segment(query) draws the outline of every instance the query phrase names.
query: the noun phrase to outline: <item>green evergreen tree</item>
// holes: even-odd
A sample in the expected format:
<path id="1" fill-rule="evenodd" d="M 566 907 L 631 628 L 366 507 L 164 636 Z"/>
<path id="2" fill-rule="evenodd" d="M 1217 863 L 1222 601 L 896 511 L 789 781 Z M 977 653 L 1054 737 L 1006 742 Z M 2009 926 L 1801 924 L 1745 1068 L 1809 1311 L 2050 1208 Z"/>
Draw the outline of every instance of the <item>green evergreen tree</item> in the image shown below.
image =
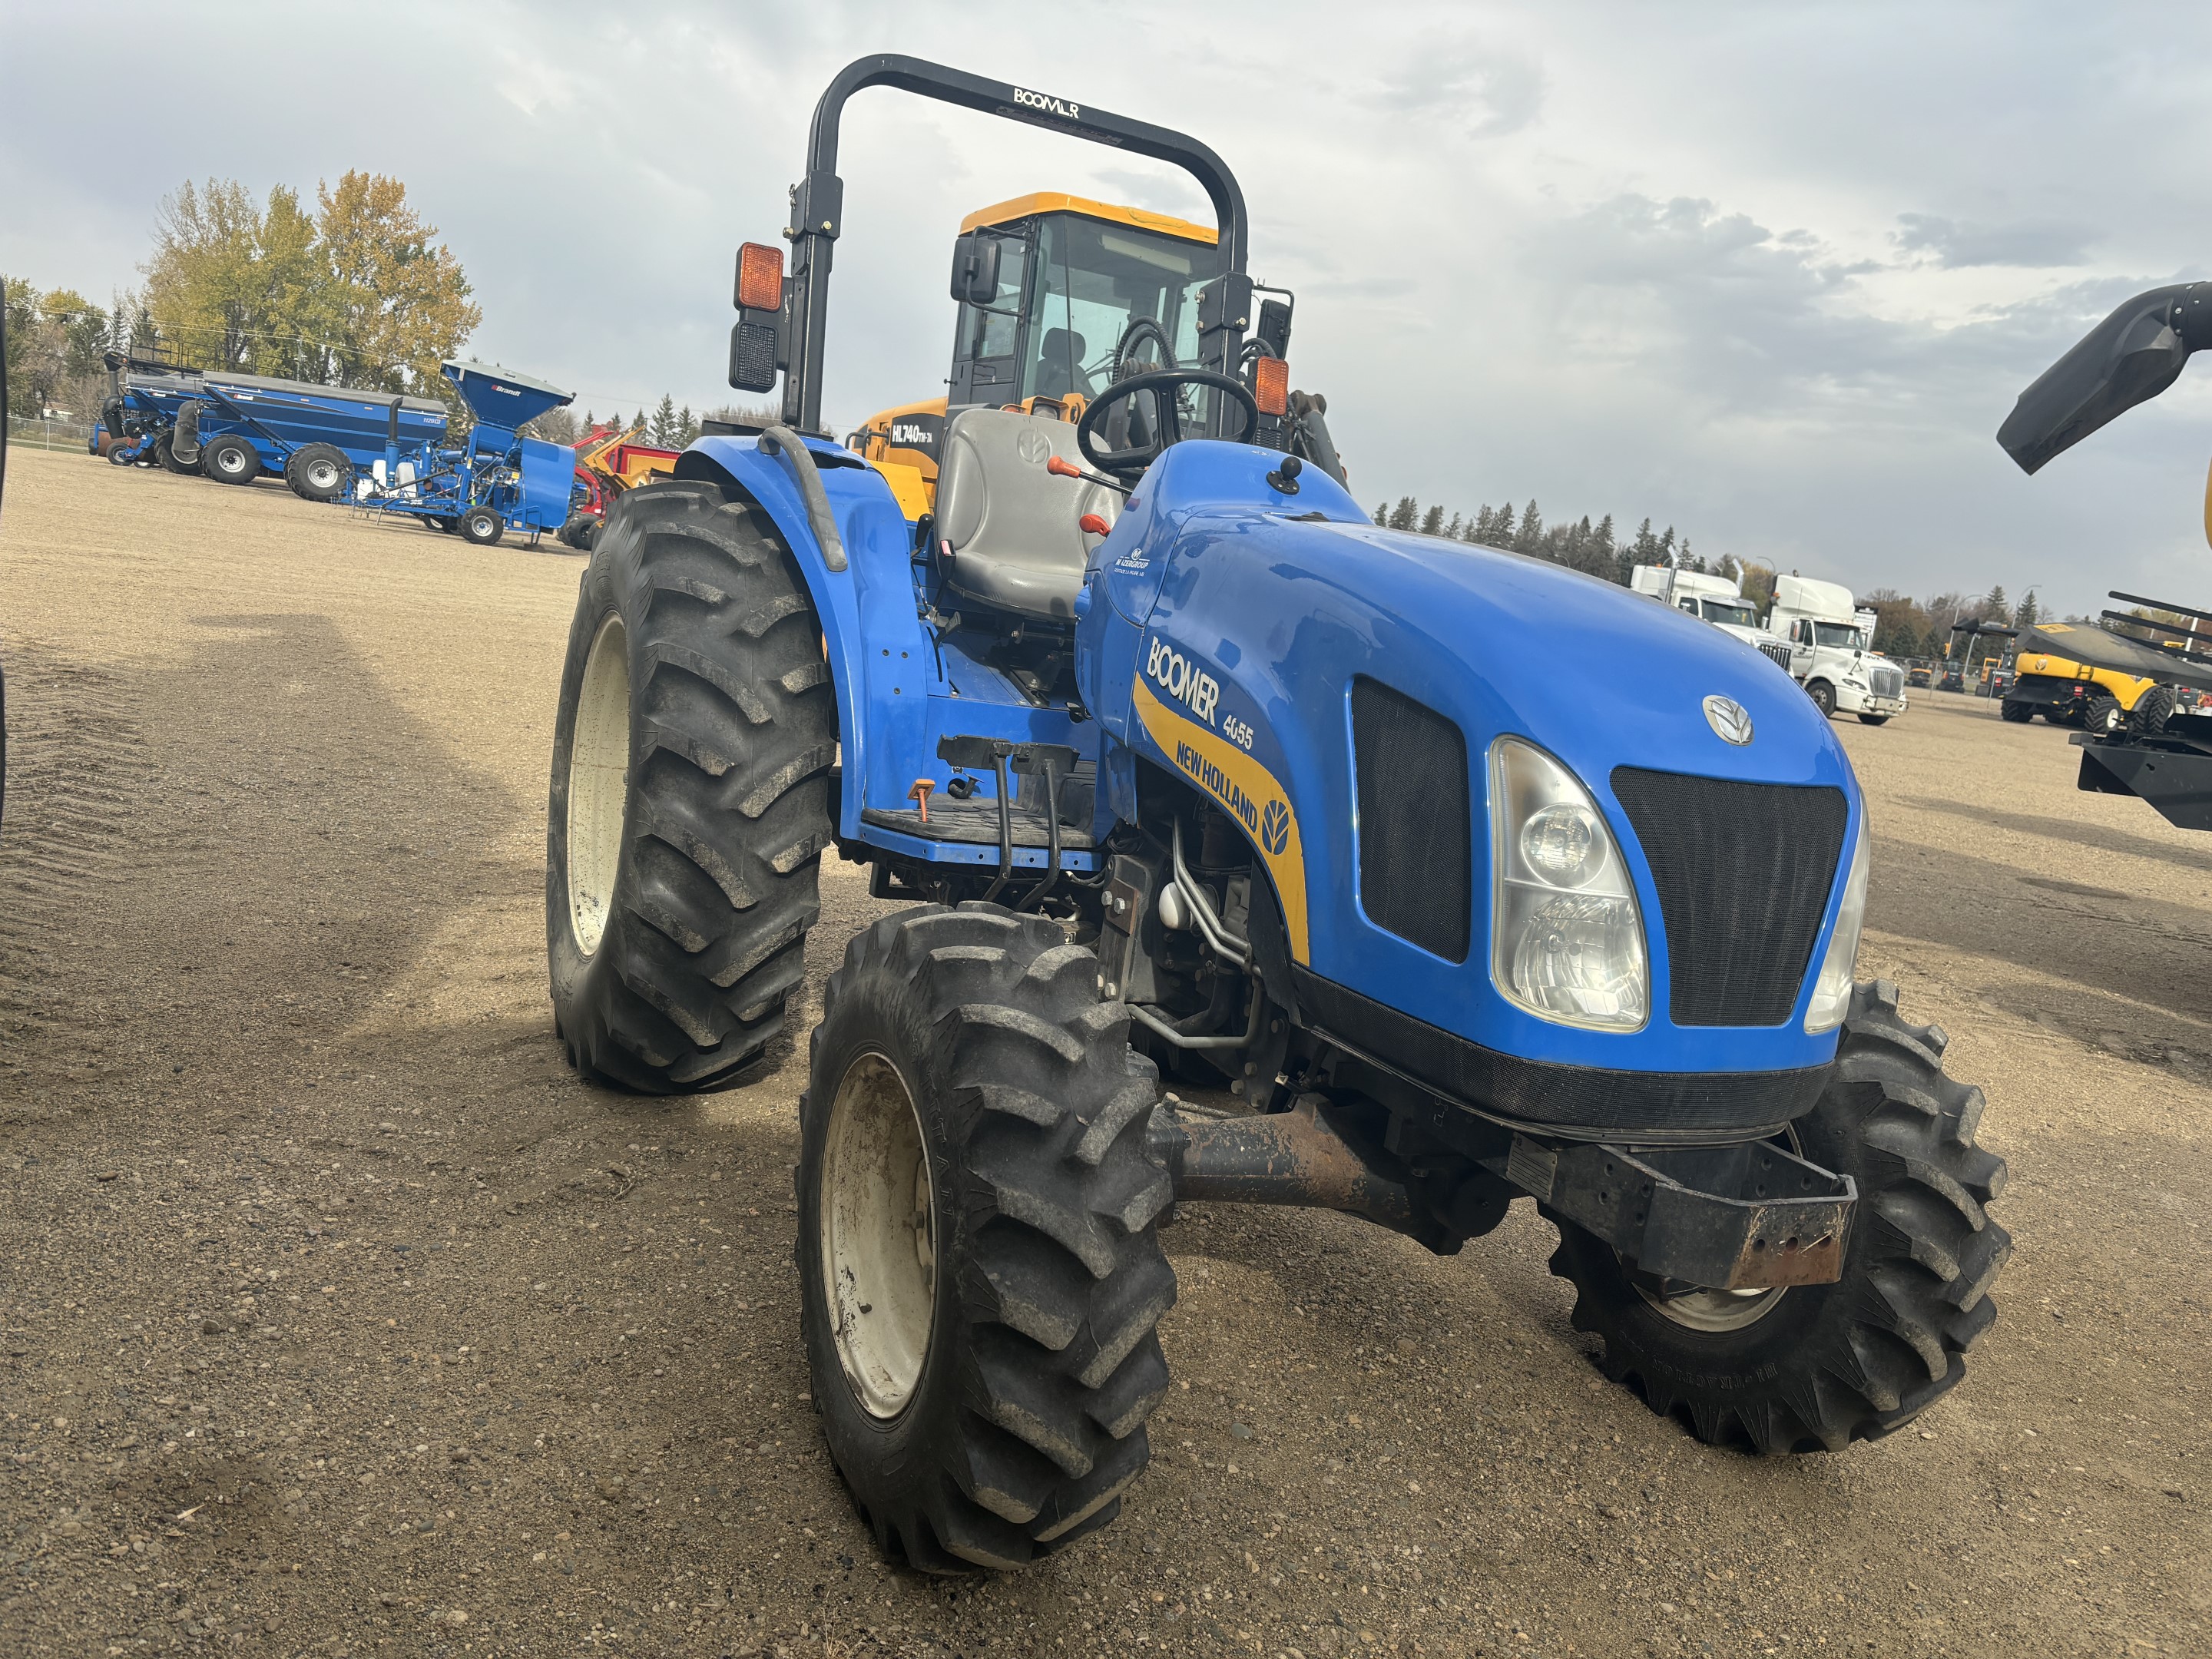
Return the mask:
<path id="1" fill-rule="evenodd" d="M 1389 527 L 1396 530 L 1410 531 L 1415 528 L 1420 510 L 1419 502 L 1413 495 L 1408 495 L 1401 497 L 1391 511 L 1389 520 Z"/>
<path id="2" fill-rule="evenodd" d="M 1441 504 L 1429 506 L 1422 517 L 1419 527 L 1423 534 L 1437 535 L 1443 533 L 1444 510 Z"/>
<path id="3" fill-rule="evenodd" d="M 2024 593 L 2014 612 L 2013 624 L 2023 633 L 2037 624 L 2042 615 L 2033 589 Z"/>
<path id="4" fill-rule="evenodd" d="M 1449 538 L 1457 540 L 1462 538 L 1462 520 L 1461 514 L 1455 510 L 1443 533 Z"/>
<path id="5" fill-rule="evenodd" d="M 673 447 L 686 448 L 699 437 L 700 422 L 686 404 L 678 412 L 677 419 L 677 441 Z"/>
<path id="6" fill-rule="evenodd" d="M 648 441 L 654 447 L 665 448 L 678 447 L 677 411 L 672 395 L 665 393 L 651 418 L 648 428 Z"/>
<path id="7" fill-rule="evenodd" d="M 1647 517 L 1642 520 L 1633 542 L 1628 550 L 1634 564 L 1650 565 L 1662 562 L 1662 552 L 1659 541 L 1653 532 L 1650 520 Z"/>
<path id="8" fill-rule="evenodd" d="M 2011 625 L 2012 613 L 2008 599 L 2001 584 L 1993 586 L 1982 603 L 1981 612 L 1984 620 L 2001 626 Z"/>
<path id="9" fill-rule="evenodd" d="M 1543 535 L 1543 521 L 1535 500 L 1532 497 L 1522 514 L 1512 542 L 1513 550 L 1525 553 L 1540 552 Z"/>
<path id="10" fill-rule="evenodd" d="M 1373 515 L 1373 522 L 1379 527 L 1386 527 L 1389 522 L 1389 504 L 1386 501 L 1378 505 Z"/>

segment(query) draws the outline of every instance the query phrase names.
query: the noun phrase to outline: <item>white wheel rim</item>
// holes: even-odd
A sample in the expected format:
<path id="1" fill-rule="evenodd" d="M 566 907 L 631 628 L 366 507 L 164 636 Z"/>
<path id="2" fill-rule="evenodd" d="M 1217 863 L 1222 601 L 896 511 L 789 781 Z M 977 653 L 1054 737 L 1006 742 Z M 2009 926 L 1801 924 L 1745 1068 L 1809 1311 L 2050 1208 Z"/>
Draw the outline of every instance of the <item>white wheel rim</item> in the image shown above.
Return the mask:
<path id="1" fill-rule="evenodd" d="M 626 629 L 618 617 L 609 616 L 592 641 L 580 687 L 568 779 L 567 881 L 572 932 L 580 951 L 587 957 L 599 949 L 610 915 L 623 842 L 629 750 L 630 692 L 628 674 Z"/>
<path id="2" fill-rule="evenodd" d="M 1737 1291 L 1700 1287 L 1672 1296 L 1655 1286 L 1647 1275 L 1632 1273 L 1632 1282 L 1646 1302 L 1668 1320 L 1691 1329 L 1716 1333 L 1739 1331 L 1764 1317 L 1786 1292 L 1782 1289 Z"/>
<path id="3" fill-rule="evenodd" d="M 337 469 L 329 461 L 319 459 L 309 466 L 307 475 L 310 486 L 318 489 L 327 489 L 334 487 L 337 481 Z"/>
<path id="4" fill-rule="evenodd" d="M 841 1080 L 827 1126 L 818 1200 L 821 1266 L 831 1332 L 848 1382 L 864 1409 L 880 1420 L 896 1417 L 917 1388 L 928 1351 L 935 1308 L 934 1193 L 917 1113 L 906 1082 L 888 1058 L 872 1051 L 856 1059 Z"/>

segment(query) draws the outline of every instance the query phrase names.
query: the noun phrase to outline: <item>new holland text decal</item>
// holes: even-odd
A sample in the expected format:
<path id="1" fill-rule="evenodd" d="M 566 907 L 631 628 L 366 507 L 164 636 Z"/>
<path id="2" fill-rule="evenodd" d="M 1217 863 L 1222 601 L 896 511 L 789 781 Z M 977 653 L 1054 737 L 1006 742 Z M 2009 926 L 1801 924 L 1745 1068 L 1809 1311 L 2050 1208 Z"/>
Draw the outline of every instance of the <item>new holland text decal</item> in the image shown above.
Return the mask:
<path id="1" fill-rule="evenodd" d="M 1260 851 L 1283 909 L 1291 955 L 1301 965 L 1310 961 L 1305 873 L 1298 824 L 1282 783 L 1249 751 L 1255 734 L 1252 725 L 1221 708 L 1222 684 L 1188 655 L 1154 635 L 1133 686 L 1133 705 L 1144 730 L 1167 760 L 1237 821 Z M 1155 686 L 1176 701 L 1172 705 L 1156 692 Z"/>

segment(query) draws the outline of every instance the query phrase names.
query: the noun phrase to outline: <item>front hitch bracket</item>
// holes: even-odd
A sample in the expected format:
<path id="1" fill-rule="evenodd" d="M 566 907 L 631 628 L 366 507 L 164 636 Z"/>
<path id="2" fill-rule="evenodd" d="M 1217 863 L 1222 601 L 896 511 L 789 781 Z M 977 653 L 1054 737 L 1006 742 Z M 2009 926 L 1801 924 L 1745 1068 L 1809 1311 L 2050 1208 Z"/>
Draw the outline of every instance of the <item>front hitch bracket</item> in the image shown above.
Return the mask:
<path id="1" fill-rule="evenodd" d="M 1630 1151 L 1603 1144 L 1553 1145 L 1516 1133 L 1508 1154 L 1490 1166 L 1561 1216 L 1610 1244 L 1639 1269 L 1662 1279 L 1717 1289 L 1747 1290 L 1837 1282 L 1842 1275 L 1844 1252 L 1858 1196 L 1852 1177 L 1827 1171 L 1771 1142 Z"/>

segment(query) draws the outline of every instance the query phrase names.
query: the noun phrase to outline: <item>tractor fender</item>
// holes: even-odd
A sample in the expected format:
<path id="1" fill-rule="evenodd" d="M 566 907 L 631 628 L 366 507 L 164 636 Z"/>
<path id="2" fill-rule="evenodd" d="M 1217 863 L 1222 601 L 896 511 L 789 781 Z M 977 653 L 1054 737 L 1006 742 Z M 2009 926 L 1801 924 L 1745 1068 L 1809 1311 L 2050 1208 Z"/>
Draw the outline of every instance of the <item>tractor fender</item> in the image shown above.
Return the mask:
<path id="1" fill-rule="evenodd" d="M 1224 442 L 1176 445 L 1153 464 L 1139 490 L 1151 514 L 1129 516 L 1097 547 L 1077 643 L 1084 695 L 1103 730 L 1127 747 L 1102 768 L 1109 797 L 1139 757 L 1176 775 L 1240 823 L 1278 890 L 1296 966 L 1378 1006 L 1516 1060 L 1624 1073 L 1802 1073 L 1830 1063 L 1837 1039 L 1802 1030 L 1814 975 L 1805 972 L 1792 1016 L 1773 1027 L 1677 1026 L 1670 1016 L 1669 961 L 1656 878 L 1613 784 L 1617 769 L 1840 791 L 1848 806 L 1844 847 L 1858 833 L 1863 809 L 1848 759 L 1819 711 L 1753 647 L 1607 581 L 1540 559 L 1376 526 L 1340 487 L 1310 467 L 1290 498 L 1267 482 L 1280 455 Z M 1534 744 L 1579 779 L 1620 846 L 1646 927 L 1653 1006 L 1641 1030 L 1597 1031 L 1541 1019 L 1505 998 L 1491 979 L 1489 750 L 1507 735 Z M 1361 841 L 1394 817 L 1419 836 L 1452 820 L 1450 801 L 1464 801 L 1463 943 L 1428 949 L 1375 920 Z M 1456 739 L 1431 753 L 1385 741 L 1362 755 L 1354 734 L 1362 682 L 1442 719 Z M 1125 616 L 1104 592 L 1117 559 L 1165 562 L 1156 599 L 1139 620 Z M 1752 740 L 1730 741 L 1703 705 L 1724 697 L 1750 715 Z M 1818 963 L 1843 895 L 1848 856 L 1832 875 L 1811 961 Z"/>
<path id="2" fill-rule="evenodd" d="M 933 659 L 929 639 L 917 612 L 910 562 L 915 533 L 881 472 L 827 440 L 806 439 L 842 549 L 844 568 L 834 570 L 787 459 L 763 453 L 758 438 L 715 435 L 701 437 L 677 460 L 674 477 L 711 482 L 765 512 L 794 556 L 821 626 L 837 706 L 842 769 L 839 814 L 840 836 L 856 839 L 872 751 L 919 755 L 927 749 L 927 671 Z"/>

